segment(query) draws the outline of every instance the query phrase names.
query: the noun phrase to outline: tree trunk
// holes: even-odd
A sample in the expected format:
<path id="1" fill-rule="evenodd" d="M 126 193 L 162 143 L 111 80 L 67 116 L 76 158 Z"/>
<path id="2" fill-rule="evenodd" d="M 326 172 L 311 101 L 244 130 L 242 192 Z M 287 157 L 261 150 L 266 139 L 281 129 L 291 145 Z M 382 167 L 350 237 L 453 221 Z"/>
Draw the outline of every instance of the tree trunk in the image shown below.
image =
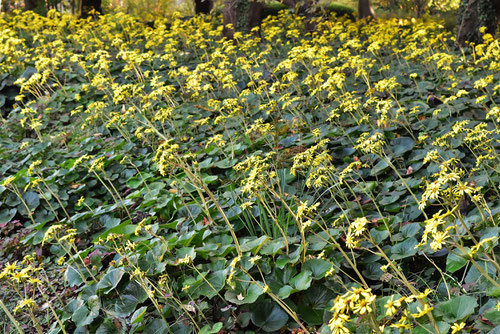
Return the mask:
<path id="1" fill-rule="evenodd" d="M 195 0 L 195 14 L 209 14 L 210 12 L 213 7 L 213 0 Z"/>
<path id="2" fill-rule="evenodd" d="M 469 42 L 476 43 L 480 43 L 482 39 L 480 31 L 481 26 L 486 28 L 486 33 L 495 34 L 498 20 L 500 17 L 500 0 L 462 0 L 459 7 L 457 25 L 457 36 L 456 38 L 459 45 L 464 46 Z"/>
<path id="3" fill-rule="evenodd" d="M 416 14 L 417 18 L 421 18 L 423 16 L 426 5 L 426 1 L 422 0 L 417 0 L 416 3 Z"/>
<path id="4" fill-rule="evenodd" d="M 24 0 L 24 4 L 25 10 L 29 11 L 30 10 L 34 11 L 38 6 L 38 0 Z"/>
<path id="5" fill-rule="evenodd" d="M 234 33 L 236 32 L 249 33 L 252 28 L 260 26 L 262 19 L 263 4 L 255 0 L 226 0 L 223 12 L 223 36 L 230 39 L 234 39 Z"/>
<path id="6" fill-rule="evenodd" d="M 358 0 L 358 15 L 360 19 L 364 19 L 365 18 L 369 20 L 377 18 L 374 11 L 372 7 L 371 8 L 370 0 Z"/>
<path id="7" fill-rule="evenodd" d="M 95 14 L 103 14 L 102 7 L 102 0 L 81 0 L 81 10 L 80 17 L 82 18 L 86 18 L 90 16 L 95 16 Z M 94 11 L 94 14 L 91 14 L 92 11 Z"/>

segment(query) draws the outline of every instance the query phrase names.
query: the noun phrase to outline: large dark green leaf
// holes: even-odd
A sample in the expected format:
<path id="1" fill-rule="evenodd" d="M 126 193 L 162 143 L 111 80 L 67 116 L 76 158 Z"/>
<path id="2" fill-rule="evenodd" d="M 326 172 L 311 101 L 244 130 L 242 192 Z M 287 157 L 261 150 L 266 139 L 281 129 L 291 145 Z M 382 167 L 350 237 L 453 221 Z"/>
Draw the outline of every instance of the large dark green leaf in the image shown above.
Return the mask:
<path id="1" fill-rule="evenodd" d="M 264 293 L 263 289 L 259 286 L 254 283 L 249 285 L 248 289 L 245 291 L 236 291 L 232 290 L 225 293 L 225 298 L 232 303 L 239 305 L 246 304 L 251 304 L 255 302 L 259 296 Z"/>
<path id="2" fill-rule="evenodd" d="M 74 321 L 77 327 L 83 327 L 88 325 L 92 323 L 96 318 L 99 314 L 98 310 L 93 311 L 89 311 L 89 309 L 84 305 L 83 305 L 77 309 L 73 314 L 71 318 L 72 321 Z"/>
<path id="3" fill-rule="evenodd" d="M 65 279 L 71 287 L 81 285 L 79 284 L 83 283 L 86 276 L 75 266 L 77 265 L 71 266 L 72 265 L 68 266 L 65 272 Z"/>
<path id="4" fill-rule="evenodd" d="M 124 274 L 124 270 L 119 268 L 115 268 L 117 269 L 112 269 L 101 278 L 101 279 L 97 284 L 97 289 L 99 290 L 103 290 L 104 293 L 108 293 L 116 287 L 121 280 Z"/>
<path id="5" fill-rule="evenodd" d="M 435 307 L 435 312 L 437 316 L 441 316 L 444 321 L 451 323 L 464 320 L 467 317 L 473 313 L 478 304 L 476 298 L 469 296 L 456 296 L 451 299 L 447 301 L 439 303 Z"/>
<path id="6" fill-rule="evenodd" d="M 125 332 L 121 329 L 121 324 L 119 329 L 114 322 L 109 319 L 106 319 L 99 327 L 96 331 L 95 334 L 120 334 Z"/>
<path id="7" fill-rule="evenodd" d="M 0 211 L 0 224 L 4 224 L 10 222 L 15 215 L 17 211 L 17 209 L 13 208 L 9 209 L 5 208 L 1 210 Z"/>
<path id="8" fill-rule="evenodd" d="M 303 271 L 294 277 L 290 280 L 290 284 L 294 289 L 299 291 L 308 289 L 310 286 L 312 281 L 311 272 L 307 270 L 303 270 Z"/>
<path id="9" fill-rule="evenodd" d="M 381 174 L 387 170 L 391 166 L 384 160 L 379 160 L 379 162 L 371 169 L 370 174 L 372 176 L 377 176 Z"/>
<path id="10" fill-rule="evenodd" d="M 32 191 L 27 191 L 23 196 L 23 198 L 27 205 L 32 211 L 38 207 L 40 203 L 40 199 L 38 194 L 37 193 Z"/>
<path id="11" fill-rule="evenodd" d="M 418 243 L 418 242 L 414 237 L 410 237 L 412 238 L 409 238 L 404 241 L 397 244 L 391 248 L 391 254 L 390 258 L 393 260 L 398 260 L 410 257 L 416 254 L 417 250 L 415 247 Z"/>
<path id="12" fill-rule="evenodd" d="M 451 273 L 453 273 L 459 270 L 465 266 L 469 260 L 468 258 L 468 254 L 459 254 L 460 252 L 457 248 L 453 251 L 449 252 L 446 263 L 446 270 Z"/>
<path id="13" fill-rule="evenodd" d="M 269 332 L 276 331 L 285 326 L 288 320 L 288 316 L 286 312 L 281 309 L 277 304 L 273 303 L 261 303 L 252 308 L 251 315 L 251 319 L 254 324 L 259 327 L 265 332 Z"/>
<path id="14" fill-rule="evenodd" d="M 171 332 L 167 326 L 167 324 L 161 319 L 154 319 L 144 327 L 144 334 L 166 334 Z"/>
<path id="15" fill-rule="evenodd" d="M 391 148 L 393 152 L 396 157 L 400 156 L 406 152 L 407 152 L 413 149 L 415 145 L 415 143 L 413 139 L 409 137 L 398 137 L 400 138 L 396 138 L 391 141 Z"/>
<path id="16" fill-rule="evenodd" d="M 120 291 L 120 296 L 116 300 L 115 307 L 115 311 L 118 316 L 124 317 L 128 316 L 134 312 L 138 304 L 144 302 L 147 298 L 147 294 L 144 289 L 140 284 L 135 281 L 131 281 L 127 284 L 126 288 Z"/>
<path id="17" fill-rule="evenodd" d="M 218 322 L 212 326 L 208 325 L 206 325 L 203 327 L 201 329 L 199 333 L 200 334 L 215 334 L 219 332 L 222 328 L 223 326 L 222 322 Z"/>
<path id="18" fill-rule="evenodd" d="M 314 258 L 305 262 L 302 268 L 304 270 L 310 271 L 311 272 L 314 279 L 319 279 L 323 278 L 328 271 L 332 269 L 332 264 L 329 262 L 325 260 L 316 258 Z"/>
<path id="19" fill-rule="evenodd" d="M 310 288 L 303 293 L 301 302 L 297 305 L 300 318 L 307 322 L 310 325 L 321 325 L 323 322 L 323 317 L 326 312 L 328 312 L 327 304 L 333 300 L 335 295 L 332 291 L 322 285 L 315 285 Z"/>
<path id="20" fill-rule="evenodd" d="M 198 288 L 196 292 L 203 296 L 210 298 L 215 297 L 220 290 L 224 287 L 226 280 L 226 270 L 219 270 L 208 275 Z"/>

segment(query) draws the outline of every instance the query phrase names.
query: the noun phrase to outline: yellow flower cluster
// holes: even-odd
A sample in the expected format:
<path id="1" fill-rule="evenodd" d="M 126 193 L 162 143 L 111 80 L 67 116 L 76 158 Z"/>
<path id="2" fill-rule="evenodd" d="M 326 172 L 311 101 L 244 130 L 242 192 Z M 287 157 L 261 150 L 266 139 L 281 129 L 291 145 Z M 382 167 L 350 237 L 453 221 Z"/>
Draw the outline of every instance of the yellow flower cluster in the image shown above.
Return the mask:
<path id="1" fill-rule="evenodd" d="M 321 187 L 327 185 L 333 171 L 333 167 L 331 164 L 332 157 L 326 147 L 328 143 L 328 139 L 324 139 L 303 152 L 296 154 L 293 159 L 293 164 L 291 168 L 291 174 L 296 175 L 299 171 L 307 174 L 306 185 L 309 187 L 313 186 L 316 187 Z"/>
<path id="2" fill-rule="evenodd" d="M 169 171 L 177 167 L 178 166 L 179 152 L 178 154 L 179 145 L 173 143 L 170 139 L 161 144 L 158 148 L 156 152 L 155 156 L 153 160 L 157 163 L 159 170 L 162 175 L 167 175 Z"/>
<path id="3" fill-rule="evenodd" d="M 247 173 L 246 177 L 241 181 L 242 186 L 241 193 L 251 196 L 271 185 L 272 180 L 275 176 L 276 172 L 271 170 L 271 159 L 273 155 L 272 152 L 263 156 L 255 155 L 249 157 L 235 166 L 234 169 L 239 172 L 243 173 Z"/>
<path id="4" fill-rule="evenodd" d="M 370 136 L 369 133 L 366 132 L 361 134 L 360 138 L 357 140 L 357 144 L 353 148 L 358 149 L 364 153 L 372 153 L 374 154 L 381 153 L 385 144 L 385 139 L 383 133 L 379 132 L 376 132 Z"/>
<path id="5" fill-rule="evenodd" d="M 430 246 L 433 251 L 436 251 L 442 248 L 444 244 L 446 239 L 450 238 L 449 231 L 455 227 L 452 225 L 446 227 L 446 222 L 444 218 L 451 214 L 450 212 L 443 214 L 442 215 L 440 210 L 438 213 L 434 214 L 432 218 L 425 220 L 425 227 L 423 235 L 420 244 L 415 247 L 418 247 L 427 244 L 430 236 L 432 239 Z"/>
<path id="6" fill-rule="evenodd" d="M 359 237 L 361 237 L 363 233 L 367 230 L 367 226 L 370 222 L 364 217 L 360 217 L 362 218 L 357 218 L 349 225 L 348 230 L 346 236 L 346 246 L 351 249 L 356 248 L 361 240 Z"/>
<path id="7" fill-rule="evenodd" d="M 334 302 L 334 305 L 331 310 L 333 313 L 332 317 L 329 322 L 329 327 L 333 334 L 337 334 L 351 333 L 346 326 L 344 324 L 350 320 L 349 314 L 351 313 L 362 315 L 368 314 L 373 312 L 373 304 L 376 298 L 376 297 L 371 291 L 371 289 L 357 288 L 353 288 L 341 296 L 337 296 Z"/>

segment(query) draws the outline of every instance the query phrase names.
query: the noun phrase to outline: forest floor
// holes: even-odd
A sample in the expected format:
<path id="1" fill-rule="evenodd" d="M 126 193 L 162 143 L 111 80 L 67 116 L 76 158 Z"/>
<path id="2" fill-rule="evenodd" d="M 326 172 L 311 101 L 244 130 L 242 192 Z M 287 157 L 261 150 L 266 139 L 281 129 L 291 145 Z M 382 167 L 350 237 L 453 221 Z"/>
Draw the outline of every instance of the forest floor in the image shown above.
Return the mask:
<path id="1" fill-rule="evenodd" d="M 498 241 L 499 237 L 500 43 L 490 35 L 473 48 L 459 48 L 441 22 L 383 18 L 369 24 L 332 17 L 319 20 L 314 32 L 306 31 L 303 19 L 284 12 L 263 22 L 259 36 L 237 34 L 235 42 L 221 39 L 220 17 L 157 20 L 153 29 L 124 14 L 106 15 L 95 21 L 80 21 L 51 11 L 46 18 L 28 12 L 0 17 L 0 279 L 0 329 L 7 333 L 248 333 L 277 332 L 308 333 L 400 333 L 490 332 L 500 330 Z"/>

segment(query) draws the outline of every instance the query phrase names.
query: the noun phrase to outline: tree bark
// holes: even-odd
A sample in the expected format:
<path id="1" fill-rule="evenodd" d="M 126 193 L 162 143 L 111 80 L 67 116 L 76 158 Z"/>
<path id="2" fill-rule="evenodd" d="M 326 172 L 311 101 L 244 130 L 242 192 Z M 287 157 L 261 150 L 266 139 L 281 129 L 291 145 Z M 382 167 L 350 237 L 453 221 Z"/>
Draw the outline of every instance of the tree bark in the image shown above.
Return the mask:
<path id="1" fill-rule="evenodd" d="M 24 4 L 25 10 L 30 11 L 28 10 L 35 11 L 39 6 L 39 1 L 37 0 L 24 0 Z"/>
<path id="2" fill-rule="evenodd" d="M 92 10 L 93 11 L 98 14 L 103 14 L 102 7 L 102 0 L 81 0 L 81 10 L 80 17 L 82 18 L 86 18 L 90 16 L 95 16 L 95 14 L 91 14 Z"/>
<path id="3" fill-rule="evenodd" d="M 358 0 L 358 15 L 360 19 L 365 19 L 365 18 L 369 20 L 375 19 L 376 17 L 375 13 L 370 3 L 370 0 Z"/>
<path id="4" fill-rule="evenodd" d="M 223 36 L 230 39 L 234 39 L 234 33 L 236 32 L 249 33 L 253 27 L 260 26 L 262 19 L 263 4 L 255 0 L 226 0 L 223 12 Z"/>
<path id="5" fill-rule="evenodd" d="M 426 1 L 420 0 L 416 0 L 416 14 L 417 18 L 421 18 L 423 16 L 426 5 Z"/>
<path id="6" fill-rule="evenodd" d="M 464 46 L 469 42 L 476 43 L 480 43 L 482 40 L 482 35 L 479 28 L 483 27 L 487 28 L 485 32 L 494 35 L 496 31 L 498 20 L 500 17 L 500 0 L 462 0 L 459 7 L 457 25 L 457 35 L 456 40 L 459 45 Z"/>
<path id="7" fill-rule="evenodd" d="M 213 7 L 213 0 L 195 0 L 195 14 L 209 14 L 210 12 Z"/>

